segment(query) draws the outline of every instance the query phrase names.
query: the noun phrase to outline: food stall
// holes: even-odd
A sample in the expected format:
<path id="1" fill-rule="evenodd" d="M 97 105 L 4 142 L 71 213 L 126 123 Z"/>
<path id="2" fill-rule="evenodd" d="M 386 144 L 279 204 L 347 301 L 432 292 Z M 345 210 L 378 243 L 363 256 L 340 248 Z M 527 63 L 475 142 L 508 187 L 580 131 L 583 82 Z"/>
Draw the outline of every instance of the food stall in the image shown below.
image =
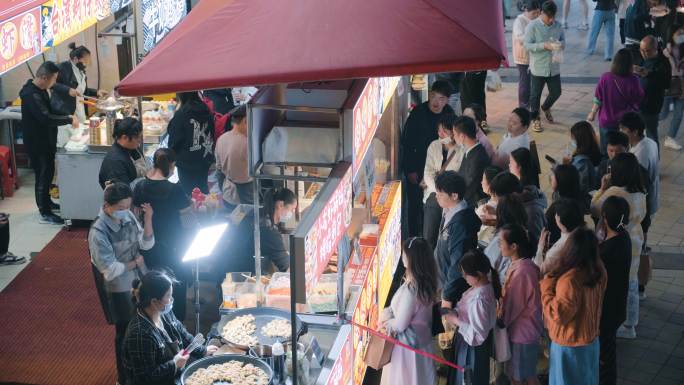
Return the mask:
<path id="1" fill-rule="evenodd" d="M 290 274 L 270 276 L 270 281 L 261 281 L 259 226 L 253 226 L 256 276 L 247 296 L 242 292 L 232 293 L 238 304 L 243 296 L 271 306 L 251 308 L 290 310 L 290 336 L 299 341 L 288 346 L 295 363 L 315 350 L 321 368 L 310 371 L 316 359 L 301 367 L 311 381 L 301 381 L 299 364 L 292 367 L 293 383 L 341 384 L 362 383 L 366 369 L 362 359 L 369 338 L 347 322 L 376 327 L 381 307 L 388 301 L 392 277 L 400 257 L 401 185 L 397 179 L 399 130 L 408 107 L 406 78 L 394 78 L 411 73 L 478 70 L 498 67 L 506 55 L 501 22 L 485 28 L 480 15 L 501 15 L 500 3 L 490 0 L 474 3 L 407 0 L 312 2 L 301 8 L 288 1 L 278 2 L 203 0 L 139 67 L 121 82 L 118 89 L 123 96 L 214 88 L 263 85 L 248 106 L 250 173 L 255 180 L 254 195 L 257 206 L 265 183 L 289 186 L 297 195 L 299 211 L 287 237 L 290 253 Z M 336 312 L 315 313 L 329 308 L 334 297 Z M 306 325 L 298 337 L 297 319 Z M 253 211 L 255 224 L 259 224 L 259 209 Z M 197 60 L 183 60 L 190 51 Z M 225 318 L 235 310 L 222 309 Z M 435 33 L 445 37 L 439 41 L 432 39 Z M 227 42 L 224 36 L 241 36 Z M 318 329 L 326 324 L 328 335 Z"/>

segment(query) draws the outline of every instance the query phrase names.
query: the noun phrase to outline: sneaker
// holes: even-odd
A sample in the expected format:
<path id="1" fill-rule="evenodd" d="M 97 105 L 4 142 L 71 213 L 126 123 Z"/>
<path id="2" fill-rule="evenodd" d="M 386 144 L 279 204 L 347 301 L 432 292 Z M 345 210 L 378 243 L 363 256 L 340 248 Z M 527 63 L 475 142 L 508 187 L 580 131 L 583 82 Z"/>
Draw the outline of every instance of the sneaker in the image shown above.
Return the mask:
<path id="1" fill-rule="evenodd" d="M 546 110 L 542 109 L 543 112 L 547 121 L 551 123 L 554 123 L 554 119 L 549 108 L 549 110 Z"/>
<path id="2" fill-rule="evenodd" d="M 635 339 L 636 337 L 636 332 L 634 327 L 633 326 L 627 327 L 623 325 L 618 329 L 616 334 L 617 338 L 630 339 Z"/>
<path id="3" fill-rule="evenodd" d="M 568 29 L 568 25 L 567 21 L 563 21 L 562 23 L 561 21 L 561 27 L 564 29 Z"/>
<path id="4" fill-rule="evenodd" d="M 64 220 L 60 217 L 52 213 L 48 213 L 50 214 L 42 214 L 39 223 L 43 224 L 58 225 L 64 225 Z"/>
<path id="5" fill-rule="evenodd" d="M 9 252 L 4 255 L 0 257 L 0 265 L 15 265 L 22 264 L 26 262 L 26 258 L 17 256 L 10 252 Z"/>
<path id="6" fill-rule="evenodd" d="M 61 207 L 59 204 L 52 202 L 50 202 L 50 209 L 54 211 L 60 211 Z"/>
<path id="7" fill-rule="evenodd" d="M 576 28 L 581 31 L 585 31 L 589 29 L 589 27 L 588 23 L 584 22 L 586 23 L 582 23 Z"/>
<path id="8" fill-rule="evenodd" d="M 543 132 L 543 127 L 542 127 L 540 119 L 536 119 L 531 122 L 532 130 L 535 132 Z"/>
<path id="9" fill-rule="evenodd" d="M 663 146 L 666 147 L 676 151 L 680 151 L 682 148 L 682 146 L 675 141 L 676 140 L 670 137 L 668 135 L 665 139 Z"/>

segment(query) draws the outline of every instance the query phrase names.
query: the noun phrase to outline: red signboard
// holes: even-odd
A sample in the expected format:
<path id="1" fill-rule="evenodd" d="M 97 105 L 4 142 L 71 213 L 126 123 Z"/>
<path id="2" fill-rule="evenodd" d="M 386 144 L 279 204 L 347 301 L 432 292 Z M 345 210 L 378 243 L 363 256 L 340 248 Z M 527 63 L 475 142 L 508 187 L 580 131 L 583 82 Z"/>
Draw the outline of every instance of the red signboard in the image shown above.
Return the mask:
<path id="1" fill-rule="evenodd" d="M 340 240 L 351 220 L 352 198 L 352 176 L 350 167 L 342 178 L 307 234 L 304 242 L 306 291 L 308 293 L 315 287 L 329 260 L 336 251 Z"/>
<path id="2" fill-rule="evenodd" d="M 333 365 L 330 375 L 328 378 L 327 385 L 347 385 L 351 382 L 352 364 L 352 346 L 351 341 L 352 337 L 352 333 L 350 332 L 344 342 L 340 354 Z"/>
<path id="3" fill-rule="evenodd" d="M 369 78 L 356 104 L 353 109 L 353 176 L 355 178 L 360 168 L 366 153 L 374 136 L 385 108 L 389 102 L 399 81 L 399 77 L 388 77 L 384 78 Z"/>
<path id="4" fill-rule="evenodd" d="M 0 0 L 0 23 L 14 16 L 21 14 L 34 8 L 40 5 L 44 0 Z"/>
<path id="5" fill-rule="evenodd" d="M 36 7 L 20 15 L 18 15 L 0 23 L 0 73 L 3 73 L 13 68 L 41 52 L 41 47 L 40 8 Z"/>
<path id="6" fill-rule="evenodd" d="M 378 299 L 378 263 L 377 254 L 374 253 L 371 260 L 370 267 L 363 286 L 352 318 L 355 323 L 361 325 L 376 329 L 379 316 Z M 354 326 L 352 344 L 355 355 L 353 363 L 353 381 L 354 385 L 361 385 L 365 374 L 366 366 L 363 359 L 369 338 L 369 334 Z"/>

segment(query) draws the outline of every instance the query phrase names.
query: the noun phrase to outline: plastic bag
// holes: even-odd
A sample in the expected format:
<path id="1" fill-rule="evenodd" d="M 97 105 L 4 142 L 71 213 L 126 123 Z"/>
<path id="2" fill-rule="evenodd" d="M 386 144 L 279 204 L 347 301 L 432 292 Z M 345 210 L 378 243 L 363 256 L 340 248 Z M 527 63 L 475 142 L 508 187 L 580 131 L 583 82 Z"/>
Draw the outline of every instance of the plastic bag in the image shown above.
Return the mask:
<path id="1" fill-rule="evenodd" d="M 494 345 L 494 356 L 497 362 L 503 363 L 511 359 L 511 351 L 510 344 L 506 327 L 502 327 L 497 323 L 493 329 Z"/>
<path id="2" fill-rule="evenodd" d="M 502 89 L 503 88 L 502 83 L 501 77 L 500 76 L 497 69 L 497 71 L 488 71 L 487 74 L 486 84 L 486 88 L 488 91 L 495 92 Z"/>

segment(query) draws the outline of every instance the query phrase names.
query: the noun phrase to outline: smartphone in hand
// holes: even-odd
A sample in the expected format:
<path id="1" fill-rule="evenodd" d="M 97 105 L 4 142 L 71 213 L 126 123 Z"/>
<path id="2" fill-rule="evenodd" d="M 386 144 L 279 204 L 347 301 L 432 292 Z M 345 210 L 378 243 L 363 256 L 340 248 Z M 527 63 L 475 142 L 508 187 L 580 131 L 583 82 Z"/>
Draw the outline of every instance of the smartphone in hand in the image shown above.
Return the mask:
<path id="1" fill-rule="evenodd" d="M 557 162 L 554 158 L 547 154 L 545 155 L 545 159 L 551 163 L 552 165 L 556 165 L 557 163 Z"/>

